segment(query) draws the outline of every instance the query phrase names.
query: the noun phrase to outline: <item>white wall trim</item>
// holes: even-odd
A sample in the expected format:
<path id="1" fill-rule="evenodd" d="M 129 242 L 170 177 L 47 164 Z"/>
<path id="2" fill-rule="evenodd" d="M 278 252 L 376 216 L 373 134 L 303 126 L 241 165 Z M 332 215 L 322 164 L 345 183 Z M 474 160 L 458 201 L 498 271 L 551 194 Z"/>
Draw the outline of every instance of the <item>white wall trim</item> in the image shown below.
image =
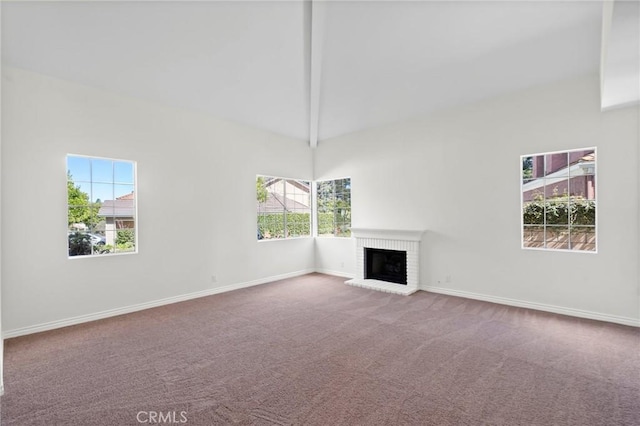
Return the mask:
<path id="1" fill-rule="evenodd" d="M 367 228 L 362 228 L 352 227 L 350 228 L 352 236 L 358 239 L 384 239 L 419 242 L 422 240 L 422 236 L 425 232 L 425 230 L 406 230 Z"/>
<path id="2" fill-rule="evenodd" d="M 344 271 L 338 271 L 327 269 L 322 268 L 319 268 L 315 269 L 316 274 L 317 273 L 345 278 L 347 278 L 351 279 L 355 278 L 355 274 L 346 272 Z"/>
<path id="3" fill-rule="evenodd" d="M 512 306 L 526 308 L 565 315 L 602 321 L 620 324 L 629 326 L 640 327 L 640 319 L 637 319 L 612 315 L 589 311 L 582 310 L 526 301 L 463 291 L 431 286 L 422 286 L 420 289 L 425 291 L 454 296 Z"/>
<path id="4" fill-rule="evenodd" d="M 272 282 L 280 280 L 304 275 L 315 272 L 313 268 L 293 272 L 240 283 L 232 284 L 196 292 L 161 299 L 109 310 L 49 322 L 6 331 L 3 333 L 2 338 L 6 339 L 41 332 L 102 319 L 175 303 L 208 296 L 258 285 Z"/>
<path id="5" fill-rule="evenodd" d="M 7 339 L 50 330 L 130 313 L 152 308 L 245 288 L 304 275 L 315 272 L 335 276 L 354 279 L 354 275 L 346 272 L 318 268 L 320 269 L 307 269 L 293 272 L 215 288 L 128 306 L 69 318 L 6 331 L 2 335 L 2 339 Z M 532 309 L 566 315 L 615 323 L 636 327 L 640 327 L 640 319 L 630 318 L 544 304 L 475 293 L 432 286 L 422 286 L 420 290 L 506 305 Z M 0 384 L 0 396 L 3 388 Z"/>

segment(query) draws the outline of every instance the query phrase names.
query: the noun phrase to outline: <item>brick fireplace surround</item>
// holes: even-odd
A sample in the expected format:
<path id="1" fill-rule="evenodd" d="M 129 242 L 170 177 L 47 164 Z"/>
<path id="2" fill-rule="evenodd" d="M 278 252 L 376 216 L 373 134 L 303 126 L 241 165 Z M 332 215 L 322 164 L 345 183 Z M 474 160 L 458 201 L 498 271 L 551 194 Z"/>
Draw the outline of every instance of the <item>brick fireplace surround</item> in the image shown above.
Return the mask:
<path id="1" fill-rule="evenodd" d="M 424 230 L 401 230 L 358 228 L 352 228 L 351 232 L 356 241 L 356 278 L 344 282 L 349 285 L 402 295 L 409 295 L 417 291 L 419 287 L 419 252 L 420 244 Z M 371 279 L 365 279 L 365 248 L 372 248 L 388 250 L 407 251 L 407 281 L 406 285 Z"/>

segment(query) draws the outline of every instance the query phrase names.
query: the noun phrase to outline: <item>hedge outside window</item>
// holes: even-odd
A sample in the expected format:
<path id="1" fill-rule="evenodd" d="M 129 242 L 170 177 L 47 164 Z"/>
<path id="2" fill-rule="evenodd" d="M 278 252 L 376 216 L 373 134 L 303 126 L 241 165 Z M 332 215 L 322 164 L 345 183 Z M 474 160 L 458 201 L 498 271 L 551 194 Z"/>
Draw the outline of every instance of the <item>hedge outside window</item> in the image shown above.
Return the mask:
<path id="1" fill-rule="evenodd" d="M 67 208 L 68 224 L 67 240 L 69 257 L 103 255 L 118 253 L 136 253 L 136 229 L 137 221 L 135 192 L 136 194 L 136 162 L 75 155 L 67 155 Z"/>
<path id="2" fill-rule="evenodd" d="M 565 250 L 571 251 L 596 252 L 597 248 L 596 215 L 597 206 L 596 197 L 596 148 L 585 148 L 576 150 L 522 156 L 521 190 L 522 212 L 522 247 L 530 249 Z"/>
<path id="3" fill-rule="evenodd" d="M 317 182 L 317 216 L 318 236 L 350 237 L 351 233 L 351 185 L 350 178 L 343 178 L 343 179 L 320 181 Z"/>
<path id="4" fill-rule="evenodd" d="M 267 240 L 311 236 L 311 198 L 310 191 L 312 184 L 308 181 L 258 175 L 256 179 L 257 219 L 257 238 Z"/>

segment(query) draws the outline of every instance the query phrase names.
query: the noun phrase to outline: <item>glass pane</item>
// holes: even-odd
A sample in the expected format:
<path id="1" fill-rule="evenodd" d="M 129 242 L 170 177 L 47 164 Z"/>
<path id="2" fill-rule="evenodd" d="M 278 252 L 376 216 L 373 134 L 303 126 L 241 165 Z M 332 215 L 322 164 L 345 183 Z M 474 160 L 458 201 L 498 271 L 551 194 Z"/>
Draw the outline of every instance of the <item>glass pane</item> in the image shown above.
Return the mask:
<path id="1" fill-rule="evenodd" d="M 95 158 L 91 160 L 92 181 L 95 182 L 109 183 L 113 183 L 113 161 L 105 159 L 95 159 Z"/>
<path id="2" fill-rule="evenodd" d="M 335 231 L 335 236 L 342 237 L 349 237 L 351 234 L 350 227 L 350 222 L 339 222 L 336 224 Z"/>
<path id="3" fill-rule="evenodd" d="M 90 228 L 92 223 L 91 222 L 93 212 L 88 203 L 83 205 L 75 205 L 68 206 L 68 229 L 73 230 L 87 232 Z"/>
<path id="4" fill-rule="evenodd" d="M 589 194 L 588 183 L 588 179 L 591 177 L 585 176 L 572 176 L 569 181 L 569 195 L 573 197 L 578 197 L 587 198 Z"/>
<path id="5" fill-rule="evenodd" d="M 101 205 L 98 203 L 90 203 L 86 210 L 87 218 L 85 222 L 87 224 L 89 232 L 95 232 L 99 224 L 105 220 L 99 216 L 99 212 Z"/>
<path id="6" fill-rule="evenodd" d="M 351 185 L 350 178 L 346 178 L 344 179 L 340 179 L 335 181 L 335 189 L 336 197 L 339 199 L 344 199 L 344 198 L 349 196 L 350 194 L 350 187 Z"/>
<path id="7" fill-rule="evenodd" d="M 135 228 L 121 228 L 116 231 L 115 236 L 115 253 L 130 252 L 135 252 Z"/>
<path id="8" fill-rule="evenodd" d="M 284 198 L 285 206 L 287 211 L 308 212 L 310 211 L 310 187 L 309 182 L 296 180 L 285 180 L 285 191 L 286 195 Z"/>
<path id="9" fill-rule="evenodd" d="M 527 225 L 530 224 L 544 224 L 544 210 L 545 212 L 544 202 L 538 199 L 537 201 L 533 201 L 524 203 L 523 208 L 523 224 Z"/>
<path id="10" fill-rule="evenodd" d="M 114 199 L 121 199 L 134 200 L 134 189 L 135 189 L 134 185 L 129 185 L 115 184 L 113 191 Z"/>
<path id="11" fill-rule="evenodd" d="M 323 213 L 319 215 L 318 222 L 318 236 L 333 236 L 335 227 L 333 219 L 333 214 L 329 213 Z"/>
<path id="12" fill-rule="evenodd" d="M 258 214 L 268 212 L 267 202 L 269 198 L 269 193 L 266 188 L 266 176 L 256 176 L 256 196 L 257 210 Z M 262 235 L 258 226 L 258 239 L 262 239 Z"/>
<path id="13" fill-rule="evenodd" d="M 89 236 L 91 244 L 91 250 L 92 254 L 105 254 L 111 251 L 106 246 L 106 239 L 104 231 L 99 233 L 96 229 L 92 229 L 87 235 Z"/>
<path id="14" fill-rule="evenodd" d="M 547 225 L 565 225 L 569 223 L 569 203 L 565 200 L 559 199 L 557 200 L 548 200 L 545 204 L 545 220 Z"/>
<path id="15" fill-rule="evenodd" d="M 569 226 L 547 226 L 545 236 L 545 247 L 548 249 L 569 249 Z"/>
<path id="16" fill-rule="evenodd" d="M 533 172 L 534 158 L 533 156 L 521 156 L 522 166 L 522 175 L 521 175 L 523 183 L 533 180 L 534 178 Z"/>
<path id="17" fill-rule="evenodd" d="M 91 187 L 90 183 L 77 183 L 69 181 L 67 183 L 67 205 L 83 205 L 88 203 L 90 199 Z"/>
<path id="18" fill-rule="evenodd" d="M 107 200 L 114 200 L 114 188 L 113 184 L 99 183 L 93 183 L 91 187 L 91 202 L 104 202 Z"/>
<path id="19" fill-rule="evenodd" d="M 134 182 L 134 165 L 132 162 L 114 161 L 114 181 L 118 183 L 133 184 Z"/>
<path id="20" fill-rule="evenodd" d="M 522 201 L 525 202 L 536 200 L 540 200 L 544 199 L 544 186 L 545 182 L 544 179 L 524 179 L 522 185 Z"/>
<path id="21" fill-rule="evenodd" d="M 562 153 L 545 154 L 545 176 L 554 175 L 565 172 L 564 175 L 567 176 L 568 156 L 568 152 L 560 152 Z"/>
<path id="22" fill-rule="evenodd" d="M 310 235 L 310 222 L 309 213 L 289 213 L 287 216 L 287 237 L 293 237 L 306 236 Z"/>
<path id="23" fill-rule="evenodd" d="M 575 226 L 571 228 L 570 243 L 570 247 L 572 250 L 587 251 L 595 251 L 596 245 L 596 240 L 595 227 Z"/>
<path id="24" fill-rule="evenodd" d="M 98 216 L 103 222 L 110 218 L 110 223 L 113 223 L 113 216 L 115 215 L 115 211 L 114 204 L 113 200 L 107 200 L 101 203 L 95 203 L 99 205 Z"/>
<path id="25" fill-rule="evenodd" d="M 544 247 L 544 241 L 545 243 L 544 234 L 544 226 L 529 226 L 525 225 L 523 235 L 523 247 L 537 247 L 541 248 Z"/>
<path id="26" fill-rule="evenodd" d="M 301 180 L 293 180 L 289 179 L 284 181 L 284 195 L 283 199 L 286 211 L 286 229 L 284 235 L 286 237 L 297 237 L 310 235 L 310 182 Z"/>
<path id="27" fill-rule="evenodd" d="M 595 150 L 592 149 L 588 150 L 583 150 L 573 151 L 569 153 L 571 164 L 578 166 L 574 173 L 577 175 L 595 175 L 595 167 L 596 155 Z"/>
<path id="28" fill-rule="evenodd" d="M 107 248 L 112 252 L 115 250 L 116 242 L 116 233 L 113 226 L 113 222 L 107 224 L 107 229 L 105 232 L 105 240 Z"/>
<path id="29" fill-rule="evenodd" d="M 68 256 L 84 256 L 92 254 L 92 243 L 90 234 L 86 232 L 82 231 L 73 231 L 68 233 Z"/>
<path id="30" fill-rule="evenodd" d="M 587 199 L 592 199 L 592 200 L 596 198 L 595 189 L 595 176 L 590 176 L 584 175 L 582 176 L 575 176 L 570 179 L 570 195 Z"/>
<path id="31" fill-rule="evenodd" d="M 132 213 L 131 215 L 122 214 L 122 209 L 116 208 L 116 214 L 114 222 L 115 222 L 115 229 L 118 230 L 127 229 L 131 229 L 135 228 L 135 220 Z"/>
<path id="32" fill-rule="evenodd" d="M 576 197 L 570 204 L 570 210 L 571 214 L 570 216 L 572 225 L 587 226 L 595 226 L 596 216 L 596 205 L 595 201 L 591 200 L 577 199 Z"/>
<path id="33" fill-rule="evenodd" d="M 544 177 L 544 155 L 539 155 L 535 156 L 522 156 L 522 179 L 536 179 Z M 530 168 L 531 172 L 526 171 Z M 528 158 L 531 159 L 529 164 Z"/>
<path id="34" fill-rule="evenodd" d="M 90 164 L 91 160 L 85 157 L 73 156 L 67 155 L 67 170 L 71 180 L 75 182 L 82 181 L 89 182 L 91 179 L 91 169 Z"/>
<path id="35" fill-rule="evenodd" d="M 323 181 L 317 183 L 317 199 L 318 207 L 319 211 L 323 212 L 332 211 L 332 203 L 335 197 L 335 181 Z"/>
<path id="36" fill-rule="evenodd" d="M 561 197 L 567 197 L 569 189 L 569 181 L 567 177 L 558 177 L 556 178 L 545 178 L 545 184 L 544 195 L 546 199 L 549 199 Z"/>
<path id="37" fill-rule="evenodd" d="M 260 213 L 258 216 L 258 225 L 260 233 L 263 239 L 267 239 L 284 238 L 284 213 L 268 212 L 266 213 Z"/>

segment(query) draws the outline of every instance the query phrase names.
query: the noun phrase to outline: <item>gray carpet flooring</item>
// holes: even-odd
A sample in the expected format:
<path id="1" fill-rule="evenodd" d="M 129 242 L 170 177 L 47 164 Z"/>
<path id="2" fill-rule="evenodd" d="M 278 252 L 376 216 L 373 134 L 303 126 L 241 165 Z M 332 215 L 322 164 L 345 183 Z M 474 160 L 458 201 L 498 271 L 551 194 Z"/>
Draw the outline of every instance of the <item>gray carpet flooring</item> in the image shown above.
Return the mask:
<path id="1" fill-rule="evenodd" d="M 5 344 L 5 395 L 0 398 L 2 425 L 121 425 L 158 424 L 215 425 L 597 425 L 640 425 L 640 329 L 423 292 L 406 297 L 346 286 L 340 278 L 313 274 L 296 278 L 43 333 L 8 340 Z"/>

